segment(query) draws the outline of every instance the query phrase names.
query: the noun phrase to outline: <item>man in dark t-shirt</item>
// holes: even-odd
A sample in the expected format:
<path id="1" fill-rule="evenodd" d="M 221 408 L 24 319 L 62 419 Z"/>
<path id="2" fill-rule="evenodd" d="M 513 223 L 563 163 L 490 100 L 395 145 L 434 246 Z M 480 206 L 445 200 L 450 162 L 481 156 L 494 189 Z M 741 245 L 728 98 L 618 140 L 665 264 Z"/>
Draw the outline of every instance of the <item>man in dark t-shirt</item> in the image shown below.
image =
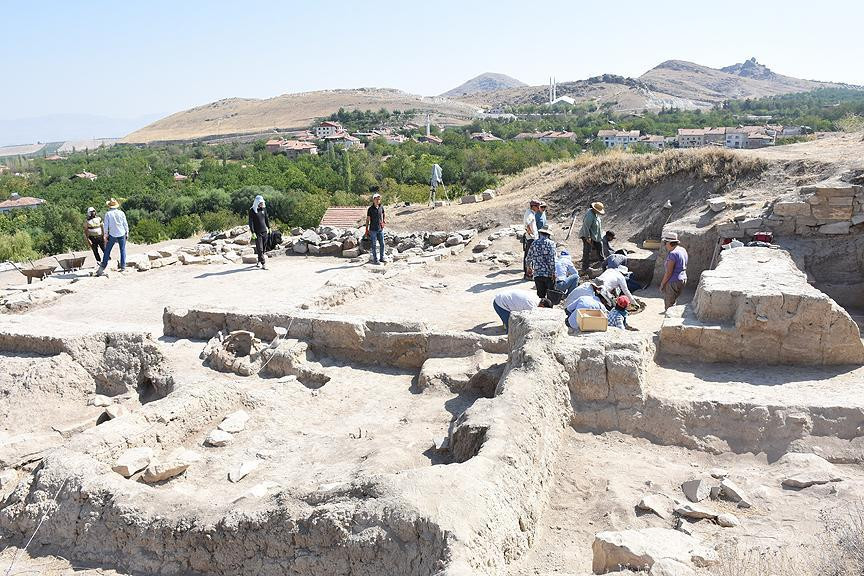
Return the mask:
<path id="1" fill-rule="evenodd" d="M 366 228 L 366 234 L 370 237 L 372 261 L 375 264 L 385 262 L 385 248 L 383 232 L 385 224 L 385 213 L 384 208 L 381 204 L 381 195 L 375 192 L 372 197 L 372 205 L 367 209 Z M 380 246 L 380 258 L 376 250 L 376 244 Z"/>

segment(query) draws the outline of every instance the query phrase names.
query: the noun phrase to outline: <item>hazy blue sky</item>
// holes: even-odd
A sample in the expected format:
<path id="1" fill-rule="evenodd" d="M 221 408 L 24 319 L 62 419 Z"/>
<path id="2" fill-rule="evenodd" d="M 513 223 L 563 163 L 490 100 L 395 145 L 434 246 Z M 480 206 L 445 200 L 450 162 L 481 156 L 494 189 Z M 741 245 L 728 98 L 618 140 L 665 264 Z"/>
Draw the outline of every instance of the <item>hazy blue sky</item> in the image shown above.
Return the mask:
<path id="1" fill-rule="evenodd" d="M 441 93 L 484 71 L 502 72 L 532 84 L 543 84 L 551 74 L 563 81 L 604 73 L 637 76 L 665 59 L 684 59 L 718 68 L 754 56 L 777 72 L 799 77 L 864 84 L 860 25 L 864 20 L 864 1 L 665 1 L 569 2 L 562 0 L 433 1 L 424 2 L 380 0 L 270 1 L 46 0 L 35 2 L 0 0 L 0 53 L 5 68 L 0 93 L 0 120 L 63 113 L 81 113 L 123 117 L 172 112 L 232 96 L 262 98 L 295 91 L 360 86 L 394 87 L 426 95 Z"/>

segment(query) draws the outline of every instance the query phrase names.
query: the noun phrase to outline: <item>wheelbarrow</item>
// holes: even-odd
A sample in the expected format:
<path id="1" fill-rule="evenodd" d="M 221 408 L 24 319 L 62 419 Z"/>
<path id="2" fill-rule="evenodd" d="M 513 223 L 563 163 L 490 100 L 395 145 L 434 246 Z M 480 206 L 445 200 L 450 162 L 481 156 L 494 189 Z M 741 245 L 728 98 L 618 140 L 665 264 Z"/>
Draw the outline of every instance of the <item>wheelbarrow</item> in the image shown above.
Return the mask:
<path id="1" fill-rule="evenodd" d="M 54 272 L 55 266 L 36 266 L 31 263 L 31 268 L 20 268 L 12 261 L 12 265 L 27 278 L 28 284 L 31 284 L 33 279 L 37 277 L 40 281 Z"/>
<path id="2" fill-rule="evenodd" d="M 58 259 L 56 256 L 54 257 L 64 272 L 72 272 L 82 268 L 85 262 L 86 256 L 78 257 L 74 257 L 73 254 L 70 258 Z"/>

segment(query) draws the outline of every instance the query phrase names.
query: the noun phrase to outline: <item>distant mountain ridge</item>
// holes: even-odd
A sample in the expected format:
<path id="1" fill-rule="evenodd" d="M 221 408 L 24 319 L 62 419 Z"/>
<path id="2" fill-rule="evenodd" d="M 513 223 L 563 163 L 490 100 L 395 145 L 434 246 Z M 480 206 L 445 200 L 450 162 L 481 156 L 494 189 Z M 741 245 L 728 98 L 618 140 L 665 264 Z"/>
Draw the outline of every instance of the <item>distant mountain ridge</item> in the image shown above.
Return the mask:
<path id="1" fill-rule="evenodd" d="M 524 82 L 503 74 L 487 72 L 474 77 L 459 86 L 441 94 L 441 96 L 449 98 L 459 98 L 463 96 L 525 86 L 528 86 Z"/>
<path id="2" fill-rule="evenodd" d="M 437 97 L 424 97 L 389 88 L 362 88 L 350 90 L 329 90 L 283 95 L 263 100 L 234 98 L 214 102 L 170 115 L 126 136 L 123 141 L 138 143 L 199 140 L 214 138 L 263 137 L 286 130 L 306 128 L 342 108 L 349 110 L 416 110 L 422 117 L 430 112 L 433 122 L 445 124 L 464 124 L 470 122 L 479 110 L 524 105 L 542 105 L 548 102 L 548 85 L 530 86 L 504 74 L 484 73 Z M 825 87 L 851 87 L 843 84 L 805 80 L 778 74 L 752 58 L 741 63 L 717 69 L 681 60 L 667 60 L 636 78 L 605 74 L 582 80 L 557 83 L 557 96 L 567 96 L 591 110 L 607 109 L 621 113 L 656 111 L 664 108 L 707 109 L 726 100 L 754 98 L 808 91 Z"/>

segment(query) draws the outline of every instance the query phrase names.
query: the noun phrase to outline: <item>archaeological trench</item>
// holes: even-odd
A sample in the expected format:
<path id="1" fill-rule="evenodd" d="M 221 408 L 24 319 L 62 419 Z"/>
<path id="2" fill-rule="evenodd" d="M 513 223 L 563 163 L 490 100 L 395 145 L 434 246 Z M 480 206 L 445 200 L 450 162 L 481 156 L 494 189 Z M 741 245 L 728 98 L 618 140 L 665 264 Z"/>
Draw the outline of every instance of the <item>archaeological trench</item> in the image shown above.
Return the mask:
<path id="1" fill-rule="evenodd" d="M 575 543 L 591 561 L 569 573 L 606 573 L 629 567 L 666 575 L 660 566 L 679 566 L 680 574 L 699 573 L 717 562 L 717 545 L 740 529 L 745 536 L 754 510 L 783 505 L 780 485 L 802 491 L 861 485 L 864 454 L 864 398 L 851 374 L 864 363 L 864 350 L 857 325 L 840 304 L 858 307 L 862 284 L 862 188 L 837 181 L 822 187 L 803 187 L 767 207 L 760 218 L 721 224 L 675 220 L 666 229 L 678 231 L 691 251 L 691 278 L 700 278 L 693 302 L 672 309 L 657 332 L 574 334 L 567 331 L 561 309 L 514 314 L 507 336 L 436 330 L 425 324 L 340 314 L 316 306 L 263 313 L 212 307 L 164 309 L 161 335 L 8 324 L 0 332 L 4 432 L 0 432 L 0 524 L 5 544 L 23 545 L 39 527 L 28 554 L 56 554 L 81 564 L 138 574 L 361 575 L 505 574 L 543 541 L 542 519 L 549 512 L 561 453 L 569 435 L 616 434 L 649 442 L 657 452 L 678 447 L 703 456 L 763 454 L 765 471 L 778 467 L 768 491 L 740 479 L 693 469 L 697 482 L 658 507 L 647 486 L 643 502 L 633 501 L 624 526 L 588 528 L 597 535 Z M 770 228 L 782 249 L 742 247 L 713 254 L 718 236 L 739 237 Z M 843 277 L 829 276 L 823 254 L 826 241 L 840 245 L 850 260 Z M 691 527 L 724 524 L 717 510 L 734 511 L 741 526 L 703 532 Z M 724 365 L 738 369 L 735 385 L 720 382 Z M 781 376 L 763 384 L 753 381 L 774 366 Z M 636 505 L 657 515 L 631 512 Z"/>

